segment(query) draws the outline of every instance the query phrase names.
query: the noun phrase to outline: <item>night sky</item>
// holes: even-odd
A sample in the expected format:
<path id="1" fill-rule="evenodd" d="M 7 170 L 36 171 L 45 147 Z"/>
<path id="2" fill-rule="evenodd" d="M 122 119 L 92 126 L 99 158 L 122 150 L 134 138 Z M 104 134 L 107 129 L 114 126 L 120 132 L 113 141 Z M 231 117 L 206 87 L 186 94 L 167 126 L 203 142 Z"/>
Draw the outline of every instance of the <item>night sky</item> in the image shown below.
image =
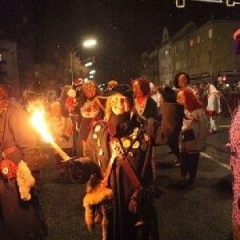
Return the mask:
<path id="1" fill-rule="evenodd" d="M 95 37 L 98 41 L 98 47 L 94 50 L 99 67 L 99 74 L 100 82 L 106 81 L 112 78 L 117 78 L 122 81 L 126 81 L 131 77 L 128 68 L 143 51 L 149 51 L 161 43 L 161 36 L 163 27 L 167 26 L 171 34 L 173 34 L 180 30 L 189 20 L 193 21 L 200 26 L 213 19 L 240 19 L 240 4 L 228 9 L 224 4 L 200 2 L 195 2 L 186 0 L 186 7 L 182 9 L 175 8 L 175 0 L 89 0 L 6 0 L 0 0 L 0 5 L 1 23 L 0 21 L 1 38 L 7 38 L 18 40 L 25 37 L 22 33 L 23 27 L 29 25 L 29 29 L 37 28 L 39 36 L 38 40 L 42 39 L 43 44 L 42 49 L 47 45 L 64 47 L 71 46 L 76 46 L 81 42 L 84 37 L 91 36 Z"/>

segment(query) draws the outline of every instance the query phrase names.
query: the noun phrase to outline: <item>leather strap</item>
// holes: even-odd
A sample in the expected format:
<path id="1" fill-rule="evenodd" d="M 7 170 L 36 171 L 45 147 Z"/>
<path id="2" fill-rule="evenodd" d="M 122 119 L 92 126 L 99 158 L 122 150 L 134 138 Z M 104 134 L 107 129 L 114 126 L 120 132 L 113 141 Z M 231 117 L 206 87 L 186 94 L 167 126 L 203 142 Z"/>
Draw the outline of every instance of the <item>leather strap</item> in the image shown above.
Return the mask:
<path id="1" fill-rule="evenodd" d="M 131 183 L 135 190 L 141 188 L 141 184 L 139 179 L 132 167 L 128 160 L 126 156 L 126 154 L 123 149 L 121 141 L 118 139 L 116 139 L 119 150 L 118 160 L 121 165 L 122 166 L 124 171 L 128 177 L 131 182 Z"/>

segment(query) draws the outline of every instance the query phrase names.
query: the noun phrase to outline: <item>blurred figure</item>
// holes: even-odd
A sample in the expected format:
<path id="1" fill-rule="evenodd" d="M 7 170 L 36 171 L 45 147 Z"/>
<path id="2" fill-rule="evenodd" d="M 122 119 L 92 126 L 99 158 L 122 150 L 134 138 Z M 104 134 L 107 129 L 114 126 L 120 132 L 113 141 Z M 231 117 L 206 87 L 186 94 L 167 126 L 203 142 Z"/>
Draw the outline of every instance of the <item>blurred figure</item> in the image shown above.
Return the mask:
<path id="1" fill-rule="evenodd" d="M 184 110 L 183 105 L 180 104 L 176 102 L 176 91 L 171 88 L 172 87 L 166 86 L 160 91 L 163 101 L 161 105 L 161 128 L 163 132 L 164 130 L 164 136 L 167 140 L 166 145 L 167 143 L 171 151 L 175 156 L 176 158 L 174 162 L 175 167 L 176 166 L 180 166 L 181 158 L 181 156 L 179 146 L 179 137 L 182 127 L 184 115 Z"/>
<path id="2" fill-rule="evenodd" d="M 176 74 L 174 78 L 174 87 L 178 90 L 182 90 L 188 87 L 191 88 L 189 87 L 190 81 L 190 77 L 187 73 L 183 72 L 180 72 Z"/>
<path id="3" fill-rule="evenodd" d="M 59 146 L 61 148 L 70 156 L 74 155 L 73 154 L 73 126 L 71 118 L 69 116 L 65 116 L 62 114 L 62 110 L 61 103 L 57 101 L 50 103 L 49 115 L 48 119 L 50 132 L 51 132 L 53 137 L 55 141 Z M 58 171 L 58 175 L 59 179 L 66 177 L 65 165 L 61 162 L 62 158 L 56 153 L 55 154 L 56 166 Z"/>
<path id="4" fill-rule="evenodd" d="M 216 88 L 215 86 L 209 83 L 206 85 L 207 95 L 207 102 L 206 113 L 209 119 L 209 134 L 213 134 L 217 132 L 218 128 L 218 116 L 221 112 L 220 97 L 220 93 Z"/>
<path id="5" fill-rule="evenodd" d="M 160 120 L 158 111 L 157 104 L 150 94 L 151 92 L 150 85 L 148 81 L 142 78 L 138 78 L 131 81 L 133 91 L 134 111 L 138 117 L 139 122 L 144 123 L 142 124 L 146 125 L 148 118 L 152 118 L 156 120 Z M 152 157 L 152 166 L 154 170 L 154 174 L 156 179 L 156 156 L 155 149 L 153 146 Z"/>
<path id="6" fill-rule="evenodd" d="M 118 84 L 119 83 L 115 80 L 110 80 L 107 85 L 107 92 L 111 91 L 113 87 L 117 86 Z"/>
<path id="7" fill-rule="evenodd" d="M 41 172 L 44 162 L 33 128 L 30 125 L 30 120 L 28 114 L 22 109 L 13 104 L 10 100 L 10 90 L 8 85 L 4 82 L 0 80 L 0 137 L 1 141 L 0 146 L 1 150 L 0 159 L 0 195 L 1 199 L 0 204 L 0 238 L 3 240 L 44 240 L 47 230 L 43 217 L 38 196 L 42 187 Z"/>
<path id="8" fill-rule="evenodd" d="M 234 52 L 238 55 L 240 55 L 240 28 L 236 30 L 233 35 L 234 43 Z"/>
<path id="9" fill-rule="evenodd" d="M 100 101 L 98 97 L 98 88 L 97 84 L 93 81 L 87 81 L 85 82 L 84 82 L 81 89 L 81 93 L 78 104 L 79 111 L 78 128 L 79 133 L 78 148 L 78 156 L 85 156 L 86 141 L 89 133 L 92 127 L 96 122 L 104 117 L 104 114 L 105 108 Z"/>
<path id="10" fill-rule="evenodd" d="M 161 107 L 162 98 L 161 94 L 159 92 L 158 88 L 154 83 L 150 82 L 149 85 L 150 83 L 150 90 L 151 90 L 150 94 L 152 98 L 153 98 L 157 105 L 158 110 L 158 114 L 160 117 L 161 113 L 161 110 L 160 105 Z"/>
<path id="11" fill-rule="evenodd" d="M 157 120 L 158 118 L 158 113 L 157 104 L 151 96 L 151 94 L 150 83 L 146 80 L 142 78 L 136 78 L 138 79 L 131 80 L 132 90 L 133 88 L 134 104 L 134 108 L 140 120 L 146 120 L 151 117 Z"/>
<path id="12" fill-rule="evenodd" d="M 180 183 L 182 187 L 188 187 L 194 183 L 197 175 L 198 166 L 199 162 L 200 152 L 204 150 L 206 146 L 207 128 L 207 122 L 203 103 L 198 100 L 191 89 L 186 88 L 179 91 L 177 95 L 177 99 L 178 103 L 184 106 L 185 115 L 187 118 L 183 120 L 183 125 L 180 137 L 181 165 L 180 163 L 181 175 L 181 181 Z M 188 174 L 189 176 L 188 180 L 187 178 Z"/>

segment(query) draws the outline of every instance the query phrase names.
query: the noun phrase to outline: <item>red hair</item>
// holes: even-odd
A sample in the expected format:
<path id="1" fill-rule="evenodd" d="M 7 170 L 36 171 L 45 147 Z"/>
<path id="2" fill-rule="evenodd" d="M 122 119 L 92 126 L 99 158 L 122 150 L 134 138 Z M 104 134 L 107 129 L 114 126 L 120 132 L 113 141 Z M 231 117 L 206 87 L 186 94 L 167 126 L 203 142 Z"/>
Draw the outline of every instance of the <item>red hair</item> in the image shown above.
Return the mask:
<path id="1" fill-rule="evenodd" d="M 204 108 L 204 104 L 197 98 L 192 89 L 186 88 L 181 91 L 183 92 L 185 99 L 185 106 L 187 110 L 191 112 L 195 110 L 200 108 Z"/>

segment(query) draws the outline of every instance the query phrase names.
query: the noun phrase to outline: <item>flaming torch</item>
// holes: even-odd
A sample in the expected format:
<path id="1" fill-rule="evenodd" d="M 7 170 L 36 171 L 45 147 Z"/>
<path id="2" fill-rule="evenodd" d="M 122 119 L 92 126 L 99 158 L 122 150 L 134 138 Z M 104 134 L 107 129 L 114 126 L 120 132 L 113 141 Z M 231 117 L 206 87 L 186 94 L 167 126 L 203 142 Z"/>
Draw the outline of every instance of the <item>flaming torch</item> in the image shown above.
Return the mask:
<path id="1" fill-rule="evenodd" d="M 45 142 L 49 143 L 60 156 L 63 160 L 63 162 L 71 159 L 70 156 L 63 151 L 54 140 L 48 129 L 47 125 L 44 118 L 45 114 L 45 111 L 43 107 L 36 109 L 35 108 L 32 112 L 32 115 L 30 121 L 32 125 L 35 129 L 38 132 Z"/>

